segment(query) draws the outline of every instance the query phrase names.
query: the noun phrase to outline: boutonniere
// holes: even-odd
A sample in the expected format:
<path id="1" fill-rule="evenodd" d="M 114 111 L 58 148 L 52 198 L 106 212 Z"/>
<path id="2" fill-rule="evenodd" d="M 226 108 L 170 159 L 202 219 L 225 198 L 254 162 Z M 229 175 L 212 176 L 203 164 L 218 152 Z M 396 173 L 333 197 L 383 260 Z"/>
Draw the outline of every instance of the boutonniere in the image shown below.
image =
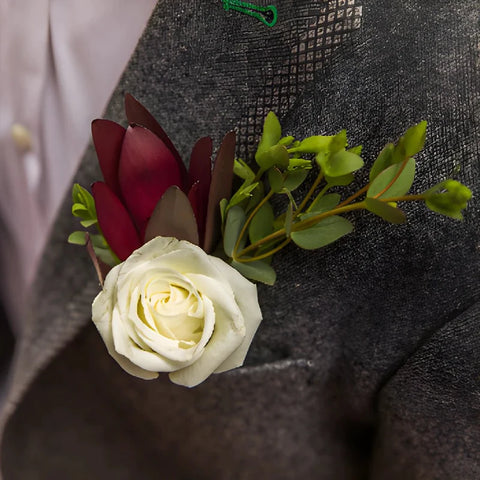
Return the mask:
<path id="1" fill-rule="evenodd" d="M 74 184 L 72 212 L 87 230 L 71 233 L 69 243 L 86 245 L 96 269 L 102 288 L 92 305 L 92 318 L 111 356 L 130 374 L 147 379 L 157 378 L 160 372 L 167 372 L 174 383 L 191 387 L 203 382 L 208 376 L 241 366 L 262 318 L 254 281 L 274 285 L 276 277 L 272 257 L 290 243 L 307 250 L 319 249 L 352 232 L 353 224 L 344 214 L 363 209 L 391 223 L 403 223 L 407 219 L 398 204 L 411 201 L 422 202 L 432 211 L 460 220 L 471 196 L 471 191 L 457 180 L 447 179 L 421 193 L 409 193 L 415 177 L 415 156 L 423 149 L 426 133 L 426 121 L 413 126 L 395 143 L 387 144 L 370 167 L 368 182 L 354 194 L 342 195 L 342 188 L 353 182 L 355 172 L 364 167 L 361 146 L 349 147 L 345 130 L 333 135 L 320 135 L 299 139 L 283 134 L 277 116 L 271 111 L 267 116 L 254 161 L 248 163 L 235 157 L 235 132 L 227 133 L 220 145 L 212 168 L 212 140 L 203 137 L 194 145 L 187 170 L 172 142 L 150 113 L 131 96 L 126 95 L 127 128 L 105 119 L 92 122 L 92 136 L 104 180 L 93 183 L 90 192 L 78 184 Z"/>

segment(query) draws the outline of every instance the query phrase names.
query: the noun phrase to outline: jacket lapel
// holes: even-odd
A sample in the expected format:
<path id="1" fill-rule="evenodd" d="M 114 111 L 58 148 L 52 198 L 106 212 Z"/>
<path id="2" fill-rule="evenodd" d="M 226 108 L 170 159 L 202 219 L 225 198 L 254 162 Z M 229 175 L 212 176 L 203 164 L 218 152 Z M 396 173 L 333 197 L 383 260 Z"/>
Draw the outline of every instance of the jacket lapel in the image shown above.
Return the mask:
<path id="1" fill-rule="evenodd" d="M 274 289 L 259 287 L 264 320 L 247 358 L 248 367 L 212 378 L 192 392 L 170 385 L 165 378 L 149 383 L 126 376 L 108 357 L 91 326 L 49 366 L 21 407 L 25 411 L 41 397 L 52 425 L 63 418 L 50 404 L 49 385 L 57 398 L 75 397 L 64 390 L 92 382 L 73 405 L 80 410 L 72 415 L 68 404 L 62 411 L 82 432 L 86 458 L 95 466 L 98 445 L 105 445 L 104 432 L 88 428 L 87 421 L 106 426 L 117 451 L 126 452 L 119 463 L 134 473 L 137 460 L 147 458 L 152 472 L 161 457 L 169 468 L 189 478 L 200 473 L 209 478 L 227 478 L 232 464 L 246 477 L 265 468 L 265 478 L 297 478 L 298 471 L 308 478 L 354 478 L 366 474 L 375 425 L 380 421 L 375 402 L 395 370 L 432 334 L 478 300 L 478 209 L 472 208 L 463 224 L 453 223 L 413 205 L 410 224 L 394 229 L 371 218 L 357 217 L 356 232 L 337 245 L 314 254 L 291 250 L 276 261 L 280 279 Z M 238 154 L 245 158 L 251 152 L 267 109 L 278 111 L 287 132 L 300 135 L 331 132 L 346 127 L 356 142 L 364 141 L 369 157 L 412 123 L 426 117 L 433 126 L 426 154 L 433 162 L 420 164 L 419 192 L 436 178 L 448 176 L 459 154 L 463 158 L 463 177 L 478 191 L 478 135 L 464 83 L 475 86 L 471 40 L 479 30 L 472 22 L 475 1 L 412 4 L 406 2 L 387 9 L 381 0 L 370 1 L 368 21 L 358 32 L 361 10 L 356 1 L 319 2 L 290 0 L 279 2 L 279 24 L 270 30 L 250 17 L 221 9 L 221 1 L 161 1 L 107 109 L 106 118 L 123 120 L 123 95 L 127 90 L 151 109 L 186 159 L 197 137 L 213 133 L 216 146 L 222 134 L 238 126 L 239 136 Z M 36 371 L 89 320 L 91 300 L 99 289 L 87 256 L 64 242 L 75 225 L 66 200 L 38 278 L 28 334 L 19 351 L 15 383 L 25 387 Z M 64 439 L 63 431 L 51 432 L 31 415 L 35 438 L 30 457 L 45 438 Z M 11 466 L 22 446 L 20 410 L 11 423 Z M 77 180 L 86 185 L 100 176 L 90 150 Z M 429 362 L 428 351 L 410 377 L 412 391 L 419 390 L 415 375 Z M 461 76 L 445 59 L 468 58 Z M 55 458 L 44 455 L 41 468 L 55 472 Z M 428 391 L 420 403 L 426 407 L 424 418 L 430 418 Z M 390 415 L 402 417 L 409 401 Z M 57 460 L 70 472 L 68 456 Z M 446 18 L 455 24 L 455 29 L 443 27 Z M 73 379 L 69 379 L 69 365 L 76 365 Z M 428 45 L 419 45 L 415 31 Z M 224 452 L 227 445 L 241 453 Z M 131 442 L 132 431 L 139 443 Z M 440 360 L 451 366 L 451 358 Z M 102 394 L 98 403 L 95 388 Z"/>
<path id="2" fill-rule="evenodd" d="M 159 2 L 114 94 L 104 117 L 125 123 L 123 100 L 125 92 L 130 92 L 148 107 L 172 139 L 185 160 L 196 139 L 204 135 L 212 135 L 216 146 L 224 133 L 232 129 L 238 129 L 237 153 L 244 158 L 251 153 L 261 131 L 264 117 L 272 109 L 282 115 L 286 114 L 331 55 L 334 49 L 360 26 L 361 8 L 358 1 L 344 2 L 340 5 L 320 1 L 288 0 L 279 5 L 279 20 L 275 28 L 268 28 L 254 18 L 233 11 L 225 12 L 220 1 L 180 1 Z M 71 197 L 67 195 L 51 234 L 32 292 L 29 311 L 24 333 L 19 342 L 10 383 L 9 404 L 13 405 L 36 374 L 90 319 L 92 302 L 100 287 L 87 253 L 66 243 L 67 235 L 78 228 L 78 221 L 71 216 Z M 87 151 L 74 181 L 86 186 L 101 177 L 94 151 L 91 146 Z"/>

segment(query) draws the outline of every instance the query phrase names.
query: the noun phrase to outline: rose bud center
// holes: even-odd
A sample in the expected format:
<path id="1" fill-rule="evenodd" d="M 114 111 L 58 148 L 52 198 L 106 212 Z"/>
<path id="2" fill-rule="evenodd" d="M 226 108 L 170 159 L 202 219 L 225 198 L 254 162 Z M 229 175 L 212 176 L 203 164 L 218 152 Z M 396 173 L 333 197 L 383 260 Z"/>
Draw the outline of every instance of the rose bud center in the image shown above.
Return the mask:
<path id="1" fill-rule="evenodd" d="M 179 348 L 190 348 L 198 343 L 201 339 L 204 327 L 204 307 L 201 295 L 188 284 L 173 283 L 168 281 L 160 275 L 159 277 L 149 281 L 140 293 L 137 306 L 137 313 L 142 322 L 164 337 L 178 341 Z"/>

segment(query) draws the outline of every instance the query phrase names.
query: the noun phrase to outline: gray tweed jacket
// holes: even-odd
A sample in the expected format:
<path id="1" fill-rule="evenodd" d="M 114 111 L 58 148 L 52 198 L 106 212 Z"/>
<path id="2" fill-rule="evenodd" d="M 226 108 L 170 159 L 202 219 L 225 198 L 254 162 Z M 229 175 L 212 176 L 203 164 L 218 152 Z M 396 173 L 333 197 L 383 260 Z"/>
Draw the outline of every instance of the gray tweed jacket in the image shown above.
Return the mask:
<path id="1" fill-rule="evenodd" d="M 384 0 L 270 0 L 278 6 L 279 23 L 270 29 L 251 17 L 223 9 L 221 0 L 161 0 L 113 97 L 105 117 L 123 122 L 123 96 L 128 90 L 150 109 L 186 158 L 197 137 L 211 134 L 217 146 L 222 135 L 230 129 L 238 130 L 238 156 L 250 159 L 267 111 L 278 112 L 286 132 L 299 136 L 348 130 L 352 143 L 363 143 L 367 165 L 386 142 L 395 139 L 412 123 L 426 118 L 430 129 L 425 151 L 418 160 L 417 192 L 461 166 L 460 177 L 475 193 L 463 223 L 430 213 L 421 205 L 407 206 L 408 224 L 393 227 L 365 214 L 354 217 L 356 231 L 332 246 L 313 253 L 290 249 L 275 260 L 279 278 L 275 287 L 258 286 L 264 320 L 253 343 L 244 368 L 213 377 L 192 391 L 172 384 L 165 378 L 149 382 L 130 377 L 111 359 L 89 319 L 91 302 L 100 288 L 86 253 L 65 243 L 68 233 L 76 228 L 68 199 L 59 215 L 31 299 L 25 336 L 18 343 L 8 394 L 8 415 L 1 451 L 4 480 L 165 479 L 375 479 L 480 479 L 480 310 L 479 145 L 479 43 L 478 0 L 434 0 L 391 2 Z M 86 185 L 101 176 L 90 148 L 75 181 Z"/>

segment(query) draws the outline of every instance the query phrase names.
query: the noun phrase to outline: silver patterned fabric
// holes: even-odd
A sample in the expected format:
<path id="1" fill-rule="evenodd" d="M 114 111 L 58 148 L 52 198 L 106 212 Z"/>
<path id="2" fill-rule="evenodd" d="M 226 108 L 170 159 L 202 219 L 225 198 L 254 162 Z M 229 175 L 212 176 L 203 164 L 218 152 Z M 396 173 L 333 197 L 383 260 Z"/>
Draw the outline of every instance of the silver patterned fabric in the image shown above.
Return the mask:
<path id="1" fill-rule="evenodd" d="M 458 177 L 473 189 L 474 197 L 462 223 L 440 217 L 415 204 L 407 207 L 408 224 L 393 227 L 363 213 L 352 217 L 357 229 L 342 241 L 315 253 L 289 248 L 274 260 L 279 279 L 274 287 L 258 286 L 264 319 L 242 369 L 213 377 L 192 391 L 170 384 L 166 378 L 148 383 L 128 376 L 110 359 L 90 320 L 90 305 L 100 287 L 86 253 L 65 243 L 68 233 L 76 229 L 68 198 L 58 217 L 31 297 L 26 332 L 18 343 L 10 380 L 1 455 L 4 479 L 164 478 L 181 479 L 413 479 L 478 478 L 480 474 L 479 380 L 480 365 L 479 244 L 479 52 L 478 1 L 385 2 L 380 0 L 278 1 L 279 22 L 271 29 L 245 14 L 224 10 L 217 0 L 160 1 L 104 116 L 124 123 L 123 94 L 129 91 L 153 112 L 186 160 L 197 137 L 211 134 L 216 145 L 227 130 L 238 130 L 237 155 L 250 162 L 265 114 L 271 109 L 280 116 L 285 132 L 293 135 L 332 134 L 346 127 L 353 144 L 362 143 L 367 165 L 385 143 L 396 138 L 410 125 L 425 118 L 429 123 L 429 138 L 418 163 L 417 192 L 461 167 Z M 91 147 L 75 180 L 86 186 L 100 176 Z"/>

